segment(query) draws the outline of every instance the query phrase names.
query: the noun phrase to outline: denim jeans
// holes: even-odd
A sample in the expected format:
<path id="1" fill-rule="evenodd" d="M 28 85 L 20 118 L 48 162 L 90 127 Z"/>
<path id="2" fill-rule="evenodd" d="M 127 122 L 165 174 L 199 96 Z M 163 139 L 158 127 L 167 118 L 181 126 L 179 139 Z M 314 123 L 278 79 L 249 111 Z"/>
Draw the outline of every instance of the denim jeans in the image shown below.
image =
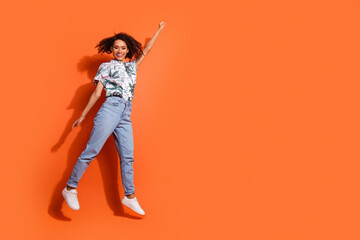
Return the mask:
<path id="1" fill-rule="evenodd" d="M 97 156 L 108 138 L 112 133 L 114 138 L 116 147 L 119 155 L 122 181 L 123 187 L 125 191 L 125 195 L 133 194 L 136 191 L 133 183 L 133 177 L 134 173 L 133 168 L 133 164 L 134 160 L 133 155 L 134 144 L 133 137 L 133 132 L 131 119 L 132 101 L 128 101 L 122 98 L 114 96 L 111 96 L 106 98 L 106 99 L 97 113 L 93 121 L 94 125 L 91 132 L 90 137 L 85 149 L 78 158 L 71 175 L 67 183 L 68 186 L 76 188 L 80 179 L 93 159 Z"/>

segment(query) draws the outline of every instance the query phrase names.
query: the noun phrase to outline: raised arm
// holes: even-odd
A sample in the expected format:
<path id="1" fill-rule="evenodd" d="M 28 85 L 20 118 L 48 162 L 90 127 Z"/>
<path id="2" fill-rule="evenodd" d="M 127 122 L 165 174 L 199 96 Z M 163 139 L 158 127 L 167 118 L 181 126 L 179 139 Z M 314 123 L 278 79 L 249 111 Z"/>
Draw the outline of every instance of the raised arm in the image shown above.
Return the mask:
<path id="1" fill-rule="evenodd" d="M 143 50 L 143 54 L 144 53 L 140 58 L 136 60 L 136 67 L 138 68 L 140 64 L 151 49 L 157 38 L 160 33 L 164 27 L 165 26 L 165 22 L 161 22 L 159 25 L 159 28 L 153 36 L 148 42 L 145 46 Z"/>

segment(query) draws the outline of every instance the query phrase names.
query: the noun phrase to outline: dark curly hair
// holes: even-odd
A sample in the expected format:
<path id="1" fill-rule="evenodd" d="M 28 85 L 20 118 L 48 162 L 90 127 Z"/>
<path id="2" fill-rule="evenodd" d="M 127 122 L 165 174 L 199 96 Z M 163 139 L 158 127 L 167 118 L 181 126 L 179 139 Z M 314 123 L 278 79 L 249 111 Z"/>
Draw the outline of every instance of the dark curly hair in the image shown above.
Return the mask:
<path id="1" fill-rule="evenodd" d="M 102 39 L 102 40 L 94 47 L 99 49 L 97 50 L 99 54 L 106 53 L 110 54 L 112 52 L 110 47 L 114 44 L 115 41 L 119 39 L 124 41 L 129 51 L 126 55 L 125 58 L 133 59 L 133 55 L 137 60 L 143 53 L 144 55 L 142 48 L 142 44 L 136 40 L 131 36 L 125 33 L 121 32 L 122 33 L 114 33 L 114 36 Z"/>

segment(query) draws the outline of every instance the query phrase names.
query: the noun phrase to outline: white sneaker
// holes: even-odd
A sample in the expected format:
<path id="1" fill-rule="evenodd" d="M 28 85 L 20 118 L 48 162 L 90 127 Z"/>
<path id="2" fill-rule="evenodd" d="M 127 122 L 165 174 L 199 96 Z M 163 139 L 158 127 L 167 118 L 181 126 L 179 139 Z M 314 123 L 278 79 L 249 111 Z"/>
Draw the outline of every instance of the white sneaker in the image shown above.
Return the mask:
<path id="1" fill-rule="evenodd" d="M 65 187 L 62 192 L 62 194 L 67 204 L 71 209 L 75 210 L 79 210 L 80 208 L 77 196 L 77 190 L 75 189 L 67 190 L 67 187 Z"/>
<path id="2" fill-rule="evenodd" d="M 123 204 L 131 209 L 141 215 L 145 215 L 145 213 L 141 207 L 140 206 L 136 198 L 137 197 L 135 197 L 131 199 L 125 196 L 124 197 L 121 202 L 123 203 L 121 204 Z"/>

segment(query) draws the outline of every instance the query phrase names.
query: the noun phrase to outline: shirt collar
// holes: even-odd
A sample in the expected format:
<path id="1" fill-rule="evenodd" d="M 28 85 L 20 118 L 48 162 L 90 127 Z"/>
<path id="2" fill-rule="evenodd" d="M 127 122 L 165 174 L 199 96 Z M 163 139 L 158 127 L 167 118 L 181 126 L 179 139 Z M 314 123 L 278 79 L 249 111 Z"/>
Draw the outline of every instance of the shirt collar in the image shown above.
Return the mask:
<path id="1" fill-rule="evenodd" d="M 125 64 L 126 62 L 126 61 L 123 63 L 120 61 L 115 59 L 111 59 L 110 62 L 112 63 L 119 64 Z"/>

